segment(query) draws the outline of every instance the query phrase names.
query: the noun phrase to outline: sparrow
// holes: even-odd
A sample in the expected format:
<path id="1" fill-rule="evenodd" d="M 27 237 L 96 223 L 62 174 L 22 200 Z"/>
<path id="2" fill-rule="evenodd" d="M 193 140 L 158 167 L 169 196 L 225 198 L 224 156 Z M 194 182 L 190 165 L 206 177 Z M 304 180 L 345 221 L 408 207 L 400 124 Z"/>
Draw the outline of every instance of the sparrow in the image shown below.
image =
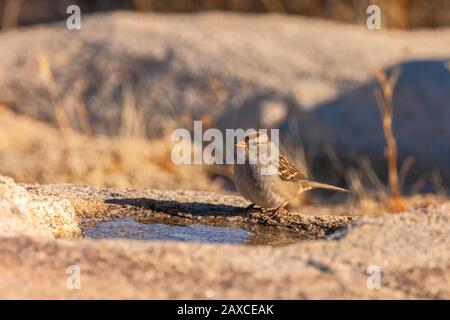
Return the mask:
<path id="1" fill-rule="evenodd" d="M 317 188 L 339 191 L 348 192 L 348 190 L 331 185 L 310 180 L 278 150 L 278 147 L 273 144 L 265 133 L 255 132 L 256 133 L 247 135 L 244 140 L 236 142 L 235 146 L 244 150 L 245 159 L 240 163 L 235 160 L 234 167 L 234 183 L 239 194 L 252 203 L 245 209 L 249 210 L 256 205 L 275 214 L 286 212 L 285 206 L 289 203 L 293 202 L 297 199 L 299 195 L 305 191 Z M 270 165 L 266 161 L 262 161 L 257 152 L 250 152 L 254 150 L 275 150 L 278 155 L 279 160 L 274 169 L 272 174 L 267 174 L 267 170 Z"/>

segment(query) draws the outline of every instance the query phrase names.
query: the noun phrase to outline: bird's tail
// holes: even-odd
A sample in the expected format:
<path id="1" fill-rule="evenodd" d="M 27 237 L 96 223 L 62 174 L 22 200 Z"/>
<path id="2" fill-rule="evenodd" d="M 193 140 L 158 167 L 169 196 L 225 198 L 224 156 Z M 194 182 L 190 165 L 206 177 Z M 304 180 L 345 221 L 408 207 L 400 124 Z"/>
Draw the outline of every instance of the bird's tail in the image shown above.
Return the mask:
<path id="1" fill-rule="evenodd" d="M 332 190 L 336 191 L 349 192 L 349 190 L 331 185 L 314 181 L 307 181 L 307 186 L 308 184 L 309 189 L 313 189 L 317 188 L 324 189 Z"/>

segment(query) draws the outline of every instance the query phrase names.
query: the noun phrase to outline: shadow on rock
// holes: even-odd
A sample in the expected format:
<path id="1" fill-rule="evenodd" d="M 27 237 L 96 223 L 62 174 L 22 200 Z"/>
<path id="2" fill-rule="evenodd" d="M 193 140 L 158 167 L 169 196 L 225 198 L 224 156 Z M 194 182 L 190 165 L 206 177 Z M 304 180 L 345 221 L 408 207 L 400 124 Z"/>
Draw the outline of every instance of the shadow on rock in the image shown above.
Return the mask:
<path id="1" fill-rule="evenodd" d="M 214 215 L 219 216 L 243 216 L 247 215 L 247 211 L 240 207 L 230 205 L 195 202 L 181 202 L 170 200 L 159 200 L 144 198 L 127 198 L 123 199 L 106 199 L 104 203 L 110 204 L 134 206 L 134 207 L 145 210 L 159 211 L 173 215 L 188 214 L 198 216 L 210 216 Z"/>

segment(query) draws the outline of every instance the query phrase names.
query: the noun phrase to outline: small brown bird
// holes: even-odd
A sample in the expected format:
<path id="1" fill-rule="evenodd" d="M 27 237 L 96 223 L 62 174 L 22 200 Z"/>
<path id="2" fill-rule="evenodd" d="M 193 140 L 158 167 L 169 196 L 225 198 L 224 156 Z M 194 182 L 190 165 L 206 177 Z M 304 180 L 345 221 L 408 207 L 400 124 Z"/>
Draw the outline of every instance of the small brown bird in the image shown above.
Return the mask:
<path id="1" fill-rule="evenodd" d="M 317 188 L 348 192 L 348 190 L 331 185 L 312 181 L 305 177 L 295 165 L 289 162 L 283 154 L 279 152 L 279 160 L 278 167 L 274 169 L 275 174 L 264 174 L 263 169 L 267 168 L 267 164 L 261 161 L 257 152 L 250 152 L 250 150 L 261 150 L 259 148 L 263 148 L 262 150 L 269 150 L 272 145 L 266 133 L 256 133 L 245 137 L 245 140 L 237 142 L 236 147 L 245 149 L 245 161 L 242 165 L 235 162 L 234 169 L 234 181 L 238 192 L 246 199 L 252 203 L 248 208 L 249 209 L 256 205 L 269 210 L 276 214 L 286 211 L 285 207 L 288 203 L 293 202 L 297 199 L 298 195 L 305 191 Z"/>

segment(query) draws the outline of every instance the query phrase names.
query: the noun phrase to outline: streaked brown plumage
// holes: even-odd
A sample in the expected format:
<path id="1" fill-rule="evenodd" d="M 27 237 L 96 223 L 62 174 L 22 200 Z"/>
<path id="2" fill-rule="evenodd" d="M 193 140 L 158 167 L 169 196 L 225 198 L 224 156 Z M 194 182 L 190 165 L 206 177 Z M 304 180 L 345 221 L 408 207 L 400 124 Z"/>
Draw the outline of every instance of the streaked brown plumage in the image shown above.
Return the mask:
<path id="1" fill-rule="evenodd" d="M 316 188 L 327 189 L 337 191 L 347 191 L 346 189 L 310 180 L 293 164 L 282 154 L 279 151 L 279 161 L 276 175 L 264 175 L 262 171 L 264 166 L 258 159 L 252 163 L 248 159 L 253 155 L 248 151 L 253 147 L 254 149 L 261 147 L 267 148 L 271 143 L 268 137 L 257 133 L 249 136 L 244 141 L 238 142 L 236 146 L 245 149 L 246 160 L 244 164 L 235 164 L 234 169 L 234 178 L 236 187 L 239 193 L 253 204 L 263 208 L 273 210 L 277 213 L 282 210 L 289 203 L 295 201 L 302 192 Z"/>

